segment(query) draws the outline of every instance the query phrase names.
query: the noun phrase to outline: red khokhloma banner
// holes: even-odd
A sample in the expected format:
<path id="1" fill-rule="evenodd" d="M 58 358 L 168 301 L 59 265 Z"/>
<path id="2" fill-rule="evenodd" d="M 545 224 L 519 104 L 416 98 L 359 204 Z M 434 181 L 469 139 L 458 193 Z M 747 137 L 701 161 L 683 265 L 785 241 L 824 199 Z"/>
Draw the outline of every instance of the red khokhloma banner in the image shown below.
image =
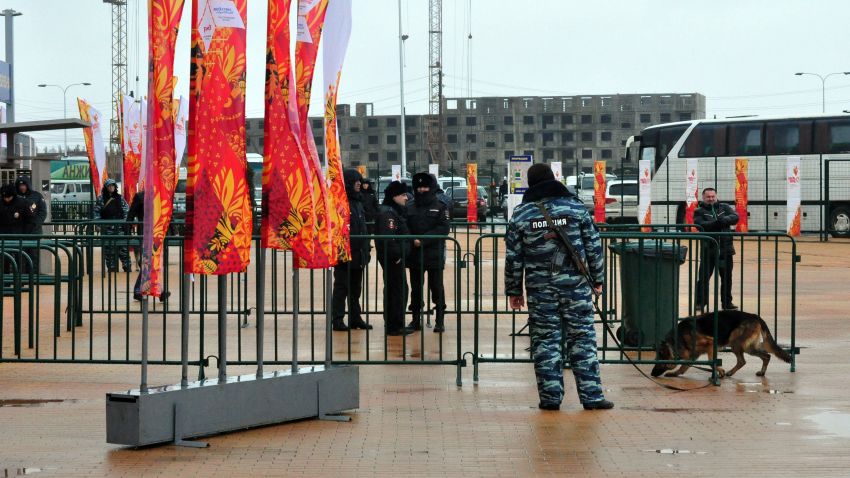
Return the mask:
<path id="1" fill-rule="evenodd" d="M 108 176 L 106 168 L 106 154 L 103 141 L 102 128 L 102 116 L 100 112 L 83 99 L 78 98 L 78 105 L 81 119 L 90 123 L 92 125 L 83 129 L 85 142 L 90 166 L 90 177 L 92 184 L 93 191 L 97 194 L 101 189 Z"/>
<path id="2" fill-rule="evenodd" d="M 606 182 L 606 161 L 598 160 L 594 162 L 594 221 L 598 223 L 604 223 L 606 220 L 606 191 L 607 187 Z"/>
<path id="3" fill-rule="evenodd" d="M 184 259 L 184 272 L 219 275 L 245 271 L 250 261 L 252 225 L 252 209 L 246 176 L 245 96 L 246 62 L 246 0 L 193 0 L 192 45 L 193 58 L 191 64 L 186 205 L 187 205 Z"/>
<path id="4" fill-rule="evenodd" d="M 748 159 L 736 158 L 735 163 L 735 173 L 736 177 L 735 194 L 735 199 L 736 211 L 739 217 L 739 220 L 736 226 L 736 232 L 748 232 Z"/>
<path id="5" fill-rule="evenodd" d="M 165 236 L 172 217 L 174 191 L 176 186 L 174 162 L 175 151 L 174 144 L 173 104 L 172 100 L 175 80 L 173 75 L 176 38 L 184 4 L 183 0 L 152 0 L 149 4 L 149 70 L 147 111 L 142 113 L 142 130 L 144 135 L 141 149 L 144 156 L 141 163 L 144 169 L 142 176 L 145 185 L 143 251 L 141 278 L 141 294 L 152 296 L 161 296 L 162 255 Z"/>

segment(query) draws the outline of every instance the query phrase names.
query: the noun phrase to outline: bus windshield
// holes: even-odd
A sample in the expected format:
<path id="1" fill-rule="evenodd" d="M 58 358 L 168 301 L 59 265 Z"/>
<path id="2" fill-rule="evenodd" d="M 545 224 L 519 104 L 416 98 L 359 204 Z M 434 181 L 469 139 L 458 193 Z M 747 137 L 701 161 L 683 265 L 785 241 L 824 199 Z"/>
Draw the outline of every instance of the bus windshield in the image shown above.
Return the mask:
<path id="1" fill-rule="evenodd" d="M 654 169 L 656 171 L 660 168 L 672 148 L 681 137 L 690 125 L 684 124 L 657 128 L 653 128 L 643 131 L 640 148 L 640 159 L 644 160 L 648 159 L 653 161 L 655 166 Z"/>

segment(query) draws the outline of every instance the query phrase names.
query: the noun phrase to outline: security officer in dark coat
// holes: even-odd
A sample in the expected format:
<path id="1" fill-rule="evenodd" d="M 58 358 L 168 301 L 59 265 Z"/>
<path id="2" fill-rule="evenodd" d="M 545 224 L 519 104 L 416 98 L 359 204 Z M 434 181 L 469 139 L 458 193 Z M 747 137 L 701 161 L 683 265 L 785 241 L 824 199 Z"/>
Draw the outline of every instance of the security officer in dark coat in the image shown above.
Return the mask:
<path id="1" fill-rule="evenodd" d="M 111 179 L 106 179 L 101 193 L 97 198 L 94 209 L 94 220 L 126 220 L 129 208 L 125 200 L 117 190 L 117 183 Z M 130 272 L 131 266 L 126 241 L 116 245 L 117 241 L 104 240 L 103 251 L 104 260 L 109 271 L 114 272 L 118 270 L 118 259 L 122 264 L 125 272 Z M 112 224 L 102 226 L 101 231 L 103 235 L 121 235 L 124 231 L 124 227 Z"/>
<path id="2" fill-rule="evenodd" d="M 428 276 L 428 285 L 432 299 L 436 306 L 436 319 L 434 332 L 441 333 L 445 331 L 444 320 L 446 306 L 443 279 L 446 257 L 446 247 L 444 239 L 414 239 L 412 252 L 407 265 L 410 270 L 412 321 L 408 327 L 418 331 L 422 329 L 421 314 L 423 303 L 423 279 L 426 272 Z M 450 230 L 449 213 L 446 205 L 437 198 L 437 181 L 428 173 L 417 173 L 413 177 L 414 202 L 407 207 L 407 219 L 410 232 L 413 236 L 434 235 L 448 235 Z"/>
<path id="3" fill-rule="evenodd" d="M 716 267 L 719 272 L 721 283 L 721 303 L 723 310 L 734 310 L 738 308 L 732 301 L 732 280 L 733 258 L 735 252 L 732 235 L 717 236 L 717 241 L 719 245 L 719 264 L 714 255 L 718 252 L 712 247 L 705 248 L 703 259 L 700 265 L 695 296 L 695 308 L 699 311 L 703 310 L 709 301 L 709 281 Z M 711 188 L 704 188 L 702 195 L 702 201 L 694 213 L 694 224 L 701 226 L 703 231 L 708 233 L 715 232 L 733 232 L 733 226 L 739 222 L 739 217 L 733 208 L 727 204 L 720 203 L 715 189 Z"/>
<path id="4" fill-rule="evenodd" d="M 0 188 L 0 195 L 3 199 L 0 203 L 0 234 L 7 235 L 16 235 L 20 236 L 24 233 L 25 223 L 29 220 L 32 213 L 27 202 L 16 194 L 15 186 L 11 183 L 5 185 Z"/>
<path id="5" fill-rule="evenodd" d="M 47 218 L 47 205 L 41 193 L 32 189 L 30 178 L 26 177 L 20 177 L 15 181 L 15 186 L 17 190 L 18 197 L 24 200 L 30 210 L 30 213 L 23 223 L 23 234 L 38 235 L 43 233 L 42 227 Z M 39 271 L 39 249 L 34 248 L 25 250 L 26 254 L 31 258 L 34 271 Z M 28 271 L 30 266 L 25 263 L 23 270 Z"/>
<path id="6" fill-rule="evenodd" d="M 534 164 L 527 173 L 529 187 L 520 205 L 515 208 L 506 232 L 505 288 L 513 310 L 524 306 L 523 278 L 528 296 L 531 348 L 540 399 L 539 408 L 546 410 L 558 410 L 564 394 L 562 349 L 562 329 L 567 333 L 566 343 L 580 401 L 586 410 L 613 408 L 613 403 L 604 399 L 599 372 L 594 324 L 591 286 L 600 293 L 604 277 L 604 257 L 600 239 L 586 207 L 557 180 L 548 164 Z M 580 274 L 566 248 L 551 228 L 540 207 L 545 208 L 555 225 L 562 229 L 590 272 L 592 285 Z"/>
<path id="7" fill-rule="evenodd" d="M 24 229 L 23 233 L 37 235 L 42 233 L 42 227 L 47 218 L 47 206 L 42 194 L 32 189 L 31 182 L 28 177 L 20 177 L 15 181 L 15 186 L 19 197 L 25 200 L 32 213 L 24 223 Z"/>
<path id="8" fill-rule="evenodd" d="M 377 193 L 374 188 L 374 182 L 370 179 L 364 178 L 361 183 L 361 199 L 367 223 L 367 227 L 370 234 L 373 234 L 375 230 L 375 222 L 377 218 L 380 205 L 378 200 Z"/>
<path id="9" fill-rule="evenodd" d="M 411 334 L 413 330 L 404 326 L 404 317 L 408 290 L 405 269 L 411 246 L 409 239 L 399 238 L 391 239 L 376 239 L 376 252 L 384 274 L 384 315 L 387 335 L 394 336 Z M 410 235 L 406 219 L 407 187 L 399 181 L 393 181 L 386 187 L 384 200 L 379 212 L 376 225 L 376 235 L 384 235 L 403 236 Z"/>
<path id="10" fill-rule="evenodd" d="M 350 262 L 342 262 L 334 267 L 333 278 L 332 307 L 333 331 L 346 331 L 350 329 L 343 320 L 347 300 L 349 313 L 349 324 L 351 329 L 372 329 L 372 326 L 366 323 L 361 316 L 360 298 L 361 294 L 363 273 L 370 260 L 370 244 L 368 238 L 357 238 L 350 238 L 351 258 Z M 363 208 L 361 188 L 362 177 L 356 169 L 346 169 L 343 174 L 350 212 L 350 236 L 368 236 L 365 213 Z"/>

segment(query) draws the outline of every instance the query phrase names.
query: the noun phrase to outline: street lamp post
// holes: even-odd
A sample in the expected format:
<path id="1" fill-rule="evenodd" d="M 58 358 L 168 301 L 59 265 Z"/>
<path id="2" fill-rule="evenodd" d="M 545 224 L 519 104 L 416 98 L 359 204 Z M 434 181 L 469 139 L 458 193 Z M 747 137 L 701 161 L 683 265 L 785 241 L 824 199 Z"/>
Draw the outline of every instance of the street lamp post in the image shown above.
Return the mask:
<path id="1" fill-rule="evenodd" d="M 835 75 L 850 75 L 850 72 L 835 72 L 824 75 L 816 74 L 818 73 L 802 72 L 795 73 L 796 76 L 809 75 L 818 77 L 822 83 L 822 112 L 825 113 L 825 82 L 828 77 Z"/>
<path id="2" fill-rule="evenodd" d="M 70 87 L 80 85 L 85 86 L 89 86 L 92 84 L 88 82 L 82 82 L 78 83 L 73 83 L 68 85 L 63 88 L 62 86 L 54 84 L 40 84 L 36 86 L 44 88 L 47 87 L 55 87 L 60 89 L 63 93 L 63 119 L 67 119 L 67 106 L 66 95 L 67 91 Z M 63 130 L 64 136 L 64 156 L 68 157 L 67 130 Z"/>

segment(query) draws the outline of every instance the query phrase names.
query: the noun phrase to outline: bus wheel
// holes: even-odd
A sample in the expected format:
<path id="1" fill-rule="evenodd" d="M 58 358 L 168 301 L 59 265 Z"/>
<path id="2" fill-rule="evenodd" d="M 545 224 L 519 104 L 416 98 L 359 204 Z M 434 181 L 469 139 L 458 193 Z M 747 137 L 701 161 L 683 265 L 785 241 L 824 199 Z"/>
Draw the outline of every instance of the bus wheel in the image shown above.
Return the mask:
<path id="1" fill-rule="evenodd" d="M 830 219 L 828 224 L 830 228 L 829 232 L 834 237 L 839 238 L 850 237 L 850 209 L 848 206 L 842 205 L 833 208 L 830 213 Z"/>

